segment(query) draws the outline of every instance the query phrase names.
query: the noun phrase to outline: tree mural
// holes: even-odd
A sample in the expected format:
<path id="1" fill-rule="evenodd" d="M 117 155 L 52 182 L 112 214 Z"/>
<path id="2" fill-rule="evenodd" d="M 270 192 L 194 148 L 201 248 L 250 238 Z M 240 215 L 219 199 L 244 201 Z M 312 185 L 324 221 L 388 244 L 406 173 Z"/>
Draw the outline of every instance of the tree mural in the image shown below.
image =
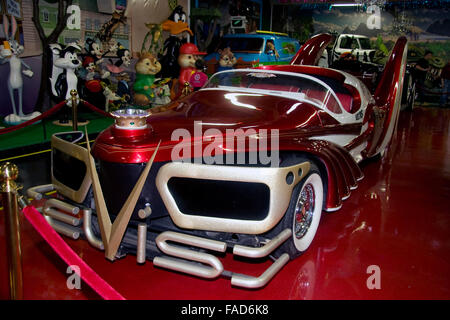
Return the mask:
<path id="1" fill-rule="evenodd" d="M 68 7 L 72 5 L 73 0 L 46 0 L 46 2 L 53 3 L 58 3 L 57 23 L 55 29 L 47 36 L 45 33 L 40 21 L 40 0 L 35 0 L 33 3 L 33 15 L 32 20 L 37 30 L 42 46 L 42 67 L 40 87 L 38 98 L 36 104 L 35 110 L 42 112 L 50 108 L 50 90 L 48 81 L 52 67 L 50 61 L 50 56 L 47 49 L 49 45 L 58 41 L 58 38 L 65 28 L 67 24 L 67 21 L 70 15 L 67 11 Z"/>

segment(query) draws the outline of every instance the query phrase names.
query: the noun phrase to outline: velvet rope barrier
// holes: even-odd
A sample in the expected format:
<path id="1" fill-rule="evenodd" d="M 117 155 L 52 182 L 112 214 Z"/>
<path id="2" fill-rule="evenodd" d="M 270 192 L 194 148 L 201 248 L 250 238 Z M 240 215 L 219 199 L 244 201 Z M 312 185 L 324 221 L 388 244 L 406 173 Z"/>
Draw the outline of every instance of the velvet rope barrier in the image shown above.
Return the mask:
<path id="1" fill-rule="evenodd" d="M 82 279 L 105 300 L 125 300 L 125 298 L 121 295 L 103 279 L 79 257 L 61 237 L 47 222 L 43 216 L 32 206 L 28 206 L 23 209 L 23 212 L 26 218 L 31 224 L 61 258 L 70 266 L 76 266 L 80 269 L 78 274 Z M 76 272 L 79 270 L 73 270 Z"/>
<path id="2" fill-rule="evenodd" d="M 84 100 L 80 100 L 80 101 L 83 105 L 87 107 L 93 111 L 98 113 L 106 117 L 108 117 L 112 118 L 112 115 L 96 107 L 90 103 Z"/>
<path id="3" fill-rule="evenodd" d="M 66 103 L 66 101 L 63 101 L 44 113 L 37 117 L 18 125 L 1 129 L 0 130 L 0 135 L 15 131 L 24 128 L 52 115 L 61 109 Z"/>

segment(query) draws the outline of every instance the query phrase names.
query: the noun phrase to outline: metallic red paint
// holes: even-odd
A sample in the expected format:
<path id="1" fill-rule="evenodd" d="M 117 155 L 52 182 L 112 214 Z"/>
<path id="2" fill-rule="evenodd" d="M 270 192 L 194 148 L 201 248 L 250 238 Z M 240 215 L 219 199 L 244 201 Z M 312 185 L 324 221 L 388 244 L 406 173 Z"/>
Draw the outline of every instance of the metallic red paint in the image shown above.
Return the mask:
<path id="1" fill-rule="evenodd" d="M 406 40 L 403 36 L 397 41 L 375 94 L 376 105 L 369 104 L 363 123 L 341 124 L 327 113 L 312 105 L 295 100 L 278 96 L 247 94 L 238 93 L 240 103 L 251 107 L 244 107 L 235 103 L 228 97 L 231 91 L 213 90 L 201 90 L 172 104 L 168 111 L 152 115 L 147 121 L 153 131 L 149 134 L 136 138 L 126 139 L 113 128 L 109 128 L 99 135 L 92 149 L 94 157 L 104 161 L 122 163 L 142 163 L 149 160 L 159 141 L 163 141 L 155 161 L 172 161 L 172 148 L 179 143 L 172 140 L 172 133 L 179 128 L 189 131 L 192 140 L 204 138 L 195 136 L 194 121 L 203 121 L 203 131 L 212 128 L 219 129 L 226 141 L 226 129 L 279 129 L 279 151 L 303 152 L 314 156 L 322 163 L 328 186 L 325 209 L 330 211 L 339 209 L 342 205 L 342 200 L 349 197 L 352 189 L 356 188 L 357 182 L 362 179 L 362 173 L 356 169 L 356 161 L 347 153 L 355 147 L 367 142 L 367 147 L 362 155 L 369 158 L 383 151 L 385 136 L 389 133 L 391 121 L 396 121 L 400 108 L 394 108 L 398 92 L 402 82 L 406 56 Z M 261 67 L 258 69 L 292 72 L 329 77 L 344 85 L 345 77 L 342 73 L 331 69 L 299 65 L 274 65 Z M 308 138 L 338 135 L 350 134 L 359 136 L 346 146 L 339 146 L 328 141 L 312 140 Z M 320 41 L 315 46 L 324 45 L 329 36 L 316 37 L 314 41 Z M 354 100 L 360 103 L 361 99 L 357 90 L 351 90 Z M 247 148 L 243 150 L 219 150 L 221 152 L 252 151 Z M 202 151 L 211 141 L 203 140 Z M 368 131 L 361 133 L 363 124 L 367 125 Z M 191 155 L 195 154 L 194 143 L 191 143 L 192 149 Z M 303 56 L 300 51 L 299 57 Z"/>

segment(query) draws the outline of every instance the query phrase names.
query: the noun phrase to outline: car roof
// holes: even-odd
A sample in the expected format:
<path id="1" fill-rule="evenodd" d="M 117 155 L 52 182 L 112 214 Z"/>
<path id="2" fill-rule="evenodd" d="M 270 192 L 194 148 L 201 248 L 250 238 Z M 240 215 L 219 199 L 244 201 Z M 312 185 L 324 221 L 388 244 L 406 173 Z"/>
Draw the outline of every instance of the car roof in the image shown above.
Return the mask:
<path id="1" fill-rule="evenodd" d="M 287 35 L 280 34 L 276 33 L 264 32 L 257 32 L 253 33 L 246 33 L 228 34 L 223 36 L 223 38 L 254 38 L 275 39 L 283 39 L 288 40 L 299 41 L 298 40 L 291 38 Z"/>
<path id="2" fill-rule="evenodd" d="M 370 38 L 366 36 L 365 35 L 353 34 L 352 34 L 342 34 L 339 36 L 346 36 L 358 38 Z"/>

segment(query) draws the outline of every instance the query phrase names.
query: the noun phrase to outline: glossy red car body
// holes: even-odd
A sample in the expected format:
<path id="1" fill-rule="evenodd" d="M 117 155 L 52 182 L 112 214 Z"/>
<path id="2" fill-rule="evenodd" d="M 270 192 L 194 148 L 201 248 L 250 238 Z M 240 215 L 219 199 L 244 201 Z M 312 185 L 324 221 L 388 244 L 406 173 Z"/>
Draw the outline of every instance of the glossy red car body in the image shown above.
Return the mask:
<path id="1" fill-rule="evenodd" d="M 263 66 L 258 68 L 230 70 L 216 73 L 202 89 L 172 103 L 162 112 L 127 109 L 114 112 L 116 123 L 99 135 L 90 152 L 76 143 L 84 136 L 81 132 L 55 134 L 52 138 L 52 184 L 33 188 L 29 192 L 30 196 L 41 197 L 43 191 L 56 190 L 64 201 L 50 199 L 46 201 L 43 210 L 46 219 L 57 231 L 69 236 L 82 231 L 91 245 L 105 252 L 105 257 L 112 261 L 129 253 L 136 254 L 139 264 L 148 259 L 156 266 L 205 278 L 230 277 L 232 285 L 245 288 L 262 288 L 290 261 L 303 254 L 313 241 L 324 210 L 329 212 L 339 210 L 364 176 L 358 164 L 363 160 L 384 154 L 397 128 L 407 55 L 406 37 L 397 41 L 374 95 L 355 77 L 342 71 L 314 66 L 331 39 L 330 35 L 319 35 L 308 41 L 294 58 L 291 65 Z M 231 248 L 234 255 L 251 259 L 271 258 L 275 261 L 260 277 L 254 277 L 227 271 L 213 252 L 224 253 Z M 63 211 L 83 211 L 83 230 L 69 225 Z"/>
<path id="2" fill-rule="evenodd" d="M 104 131 L 97 139 L 93 148 L 93 155 L 99 160 L 116 163 L 131 164 L 148 162 L 160 140 L 161 148 L 156 157 L 157 162 L 170 161 L 172 148 L 179 142 L 171 139 L 172 133 L 179 128 L 183 128 L 193 133 L 195 121 L 204 121 L 203 129 L 215 128 L 214 124 L 227 124 L 227 129 L 280 129 L 280 150 L 304 152 L 317 157 L 326 166 L 328 191 L 326 198 L 326 209 L 331 211 L 340 208 L 343 199 L 348 198 L 351 190 L 357 187 L 357 183 L 363 176 L 357 162 L 383 153 L 395 129 L 399 113 L 399 98 L 402 90 L 407 48 L 406 38 L 402 37 L 397 41 L 372 100 L 364 98 L 356 88 L 346 83 L 346 75 L 337 70 L 297 64 L 315 64 L 330 40 L 330 35 L 319 35 L 308 41 L 294 58 L 291 65 L 262 66 L 256 69 L 261 70 L 294 73 L 330 79 L 346 89 L 355 107 L 348 114 L 357 116 L 361 109 L 361 99 L 366 100 L 362 122 L 342 123 L 322 109 L 304 102 L 292 112 L 287 113 L 298 101 L 278 96 L 266 95 L 259 97 L 243 97 L 242 101 L 259 107 L 254 110 L 244 110 L 223 97 L 227 91 L 215 91 L 201 90 L 171 104 L 167 111 L 150 115 L 148 122 L 148 130 L 128 131 L 117 130 L 114 126 Z M 343 146 L 324 139 L 311 139 L 317 137 L 331 137 L 335 135 L 351 135 L 356 137 Z M 351 150 L 365 145 L 358 159 L 352 157 Z M 208 145 L 209 141 L 203 141 L 203 149 Z M 238 151 L 223 149 L 224 153 Z"/>

